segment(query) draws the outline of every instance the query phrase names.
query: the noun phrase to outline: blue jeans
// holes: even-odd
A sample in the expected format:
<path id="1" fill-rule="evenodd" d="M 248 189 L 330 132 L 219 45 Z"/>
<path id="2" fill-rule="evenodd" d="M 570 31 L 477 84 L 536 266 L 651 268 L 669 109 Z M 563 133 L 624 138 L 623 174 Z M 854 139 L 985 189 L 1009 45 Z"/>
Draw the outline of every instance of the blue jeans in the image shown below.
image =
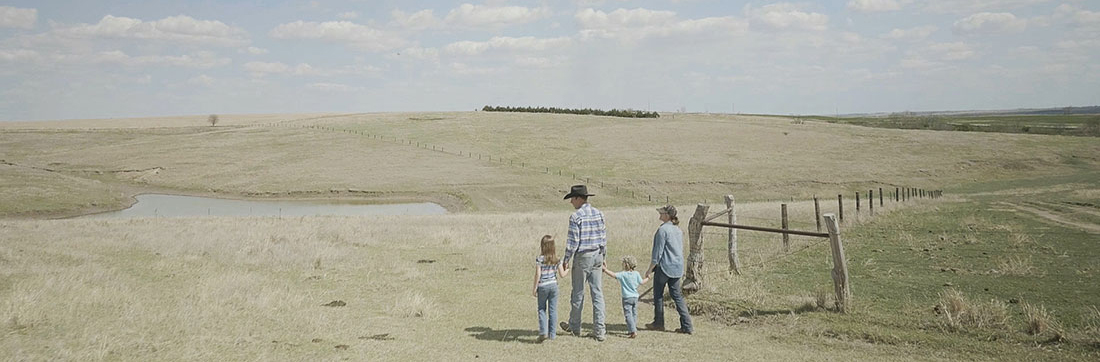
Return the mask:
<path id="1" fill-rule="evenodd" d="M 557 322 L 557 314 L 556 310 L 557 304 L 558 287 L 557 283 L 538 286 L 537 290 L 539 330 L 539 335 L 552 339 L 556 337 L 556 331 L 555 326 Z"/>
<path id="2" fill-rule="evenodd" d="M 592 296 L 594 335 L 600 338 L 606 334 L 605 323 L 604 302 L 602 290 L 602 270 L 603 256 L 597 252 L 588 252 L 580 255 L 575 255 L 572 264 L 572 279 L 571 308 L 569 322 L 569 328 L 574 335 L 580 335 L 581 323 L 581 314 L 584 302 L 584 292 L 583 288 L 586 281 L 589 285 L 589 289 Z"/>
<path id="3" fill-rule="evenodd" d="M 629 334 L 630 333 L 636 333 L 637 331 L 636 323 L 637 319 L 637 308 L 636 306 L 638 299 L 636 296 L 631 298 L 623 298 L 622 301 L 623 311 Z"/>
<path id="4" fill-rule="evenodd" d="M 658 265 L 654 271 L 654 320 L 653 324 L 659 327 L 664 327 L 664 305 L 663 303 L 665 286 L 668 285 L 669 293 L 673 300 L 680 318 L 680 328 L 691 333 L 693 329 L 690 315 L 681 291 L 681 278 L 669 278 Z"/>

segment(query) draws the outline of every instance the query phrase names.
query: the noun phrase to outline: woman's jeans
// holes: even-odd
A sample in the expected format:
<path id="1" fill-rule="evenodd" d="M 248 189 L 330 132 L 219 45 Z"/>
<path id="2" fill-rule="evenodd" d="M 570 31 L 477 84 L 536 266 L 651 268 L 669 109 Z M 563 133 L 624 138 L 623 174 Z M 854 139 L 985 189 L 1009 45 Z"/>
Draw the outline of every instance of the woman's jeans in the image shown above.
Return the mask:
<path id="1" fill-rule="evenodd" d="M 669 278 L 658 265 L 654 271 L 654 281 L 655 281 L 653 294 L 654 298 L 654 325 L 663 328 L 664 324 L 664 305 L 663 303 L 665 286 L 668 285 L 670 295 L 674 302 L 680 317 L 680 328 L 688 332 L 692 332 L 693 328 L 689 311 L 681 291 L 681 278 Z"/>
<path id="2" fill-rule="evenodd" d="M 539 335 L 548 337 L 552 339 L 556 337 L 556 331 L 555 326 L 557 322 L 557 303 L 558 287 L 557 283 L 546 284 L 537 287 L 538 304 Z"/>

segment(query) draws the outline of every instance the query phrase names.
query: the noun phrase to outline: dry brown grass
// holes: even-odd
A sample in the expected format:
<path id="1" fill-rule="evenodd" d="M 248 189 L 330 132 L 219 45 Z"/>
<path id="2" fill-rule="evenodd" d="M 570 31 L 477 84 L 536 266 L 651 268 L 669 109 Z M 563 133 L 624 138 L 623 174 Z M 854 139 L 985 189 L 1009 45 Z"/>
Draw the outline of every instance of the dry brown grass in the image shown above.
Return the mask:
<path id="1" fill-rule="evenodd" d="M 940 293 L 940 301 L 938 305 L 938 310 L 942 319 L 942 325 L 953 332 L 970 328 L 984 329 L 1005 327 L 1008 319 L 1007 305 L 997 300 L 991 300 L 987 302 L 976 302 L 972 301 L 957 289 L 949 289 Z"/>
<path id="2" fill-rule="evenodd" d="M 1035 305 L 1030 303 L 1026 303 L 1022 306 L 1025 316 L 1025 330 L 1028 334 L 1035 335 L 1042 335 L 1046 333 L 1052 334 L 1054 339 L 1062 340 L 1063 332 L 1061 325 L 1054 316 L 1053 311 L 1049 311 L 1042 305 Z"/>
<path id="3" fill-rule="evenodd" d="M 1004 258 L 999 262 L 997 271 L 1001 274 L 1015 276 L 1033 276 L 1040 271 L 1034 265 L 1030 256 L 1009 256 Z"/>
<path id="4" fill-rule="evenodd" d="M 77 220 L 1 220 L 0 285 L 0 350 L 13 360 L 331 360 L 407 360 L 516 359 L 531 360 L 597 349 L 609 360 L 672 359 L 676 358 L 725 359 L 732 355 L 758 360 L 805 360 L 810 359 L 889 360 L 902 353 L 890 346 L 847 348 L 778 340 L 756 330 L 735 329 L 700 317 L 693 336 L 642 334 L 644 345 L 621 337 L 622 316 L 616 307 L 620 289 L 605 283 L 611 339 L 603 343 L 563 336 L 549 345 L 528 343 L 536 339 L 535 304 L 529 294 L 531 267 L 542 234 L 563 235 L 570 209 L 564 205 L 552 212 L 414 217 L 184 218 Z M 603 208 L 611 231 L 610 252 L 614 255 L 647 255 L 657 221 L 655 210 L 648 208 Z M 768 293 L 767 284 L 740 277 L 728 281 L 742 284 L 738 294 L 761 302 L 788 299 Z M 684 348 L 692 344 L 728 346 L 722 350 Z M 568 296 L 561 296 L 557 310 L 568 315 Z M 640 321 L 652 318 L 651 307 L 639 307 Z M 322 306 L 334 300 L 346 301 L 346 306 Z M 570 289 L 568 278 L 560 282 L 562 292 Z M 447 348 L 429 348 L 445 341 Z"/>

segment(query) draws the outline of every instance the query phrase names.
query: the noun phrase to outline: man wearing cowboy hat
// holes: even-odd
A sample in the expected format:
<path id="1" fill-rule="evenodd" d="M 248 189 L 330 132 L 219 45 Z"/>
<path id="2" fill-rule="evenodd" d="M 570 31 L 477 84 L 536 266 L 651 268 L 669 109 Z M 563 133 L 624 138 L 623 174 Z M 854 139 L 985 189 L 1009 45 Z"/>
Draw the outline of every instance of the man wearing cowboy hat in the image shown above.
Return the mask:
<path id="1" fill-rule="evenodd" d="M 563 264 L 567 265 L 572 258 L 572 278 L 571 309 L 568 323 L 561 322 L 561 327 L 575 336 L 580 336 L 581 316 L 584 301 L 583 286 L 588 281 L 593 307 L 593 334 L 598 341 L 604 341 L 606 337 L 604 303 L 601 280 L 602 267 L 606 254 L 606 228 L 602 213 L 588 203 L 589 194 L 585 185 L 574 185 L 564 199 L 569 200 L 576 211 L 570 216 L 566 247 Z"/>

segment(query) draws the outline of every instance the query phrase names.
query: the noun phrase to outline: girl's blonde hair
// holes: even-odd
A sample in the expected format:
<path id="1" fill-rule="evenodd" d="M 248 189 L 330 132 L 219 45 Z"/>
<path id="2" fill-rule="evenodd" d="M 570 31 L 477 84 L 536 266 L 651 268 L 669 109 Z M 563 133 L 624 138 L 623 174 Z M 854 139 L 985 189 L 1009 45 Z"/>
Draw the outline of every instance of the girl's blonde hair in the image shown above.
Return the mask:
<path id="1" fill-rule="evenodd" d="M 554 238 L 550 235 L 544 235 L 541 239 L 540 243 L 541 251 L 540 255 L 544 258 L 543 265 L 554 265 L 558 264 L 559 260 L 556 254 L 556 250 Z"/>

